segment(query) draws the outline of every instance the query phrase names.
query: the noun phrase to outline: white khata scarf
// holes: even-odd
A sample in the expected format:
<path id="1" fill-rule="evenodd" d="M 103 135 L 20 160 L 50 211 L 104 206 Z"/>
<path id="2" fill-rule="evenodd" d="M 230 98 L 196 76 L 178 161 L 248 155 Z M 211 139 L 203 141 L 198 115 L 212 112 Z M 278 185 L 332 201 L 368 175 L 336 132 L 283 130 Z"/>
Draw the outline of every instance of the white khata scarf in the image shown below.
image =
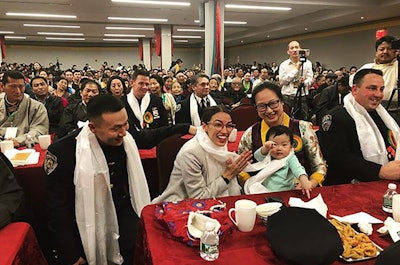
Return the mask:
<path id="1" fill-rule="evenodd" d="M 143 129 L 143 116 L 145 113 L 149 105 L 150 101 L 150 93 L 149 95 L 148 91 L 142 99 L 140 106 L 139 107 L 139 103 L 136 97 L 134 95 L 132 90 L 127 96 L 127 101 L 130 106 L 132 109 L 134 114 L 139 121 L 140 123 L 141 128 Z"/>
<path id="2" fill-rule="evenodd" d="M 77 224 L 86 256 L 88 264 L 108 264 L 109 262 L 122 265 L 123 259 L 120 254 L 118 241 L 119 235 L 119 231 L 117 217 L 110 187 L 110 178 L 106 159 L 96 137 L 90 130 L 87 122 L 77 137 L 76 150 L 76 165 L 74 174 L 75 194 L 75 211 Z M 129 188 L 132 206 L 139 217 L 142 210 L 150 201 L 149 191 L 137 147 L 134 140 L 128 131 L 123 143 L 127 158 L 127 168 Z"/>
<path id="3" fill-rule="evenodd" d="M 277 171 L 283 167 L 284 167 L 287 161 L 290 156 L 294 155 L 293 149 L 290 154 L 284 158 L 280 159 L 272 159 L 269 153 L 262 162 L 265 164 L 263 169 L 255 175 L 251 177 L 245 182 L 244 189 L 245 194 L 253 194 L 266 193 L 270 192 L 263 184 L 264 180 L 265 180 Z"/>
<path id="4" fill-rule="evenodd" d="M 191 122 L 193 126 L 197 126 L 196 127 L 201 125 L 201 122 L 198 110 L 198 103 L 194 95 L 194 93 L 192 93 L 190 97 L 190 112 Z M 209 98 L 210 106 L 215 106 L 217 105 L 213 98 L 209 95 L 207 95 L 208 100 Z"/>
<path id="5" fill-rule="evenodd" d="M 207 152 L 207 163 L 210 169 L 216 171 L 222 167 L 224 168 L 226 161 L 230 158 L 233 160 L 238 159 L 239 155 L 233 152 L 228 151 L 227 144 L 224 146 L 218 146 L 213 143 L 207 134 L 202 127 L 198 127 L 196 135 L 197 140 L 202 148 Z M 243 171 L 250 172 L 258 171 L 264 168 L 268 161 L 262 161 L 253 164 L 249 164 Z M 229 181 L 228 187 L 229 195 L 240 194 L 240 187 L 236 181 Z"/>
<path id="6" fill-rule="evenodd" d="M 386 147 L 384 140 L 377 126 L 364 107 L 355 101 L 354 97 L 350 92 L 344 99 L 344 107 L 355 122 L 361 149 L 364 158 L 368 161 L 383 165 L 388 162 Z M 395 121 L 385 109 L 382 105 L 379 105 L 376 110 L 388 129 L 392 130 L 397 143 L 399 143 L 399 127 Z M 398 146 L 396 152 L 396 158 L 400 150 Z"/>

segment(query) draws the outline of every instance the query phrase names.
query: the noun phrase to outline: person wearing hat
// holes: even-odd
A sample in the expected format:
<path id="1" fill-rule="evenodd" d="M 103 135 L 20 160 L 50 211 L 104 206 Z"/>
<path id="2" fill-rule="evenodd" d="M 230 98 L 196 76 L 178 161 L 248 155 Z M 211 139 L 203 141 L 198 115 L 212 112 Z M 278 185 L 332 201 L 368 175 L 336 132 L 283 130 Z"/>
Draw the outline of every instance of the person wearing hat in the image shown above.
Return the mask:
<path id="1" fill-rule="evenodd" d="M 329 166 L 329 171 L 324 183 L 328 185 L 337 184 L 352 183 L 360 181 L 374 181 L 379 179 L 400 180 L 400 161 L 395 161 L 396 153 L 396 148 L 399 142 L 400 129 L 397 123 L 384 108 L 381 104 L 384 94 L 385 89 L 382 71 L 374 69 L 362 69 L 357 72 L 354 77 L 354 83 L 350 92 L 344 99 L 344 105 L 335 107 L 322 117 L 319 133 L 319 138 L 322 152 Z"/>

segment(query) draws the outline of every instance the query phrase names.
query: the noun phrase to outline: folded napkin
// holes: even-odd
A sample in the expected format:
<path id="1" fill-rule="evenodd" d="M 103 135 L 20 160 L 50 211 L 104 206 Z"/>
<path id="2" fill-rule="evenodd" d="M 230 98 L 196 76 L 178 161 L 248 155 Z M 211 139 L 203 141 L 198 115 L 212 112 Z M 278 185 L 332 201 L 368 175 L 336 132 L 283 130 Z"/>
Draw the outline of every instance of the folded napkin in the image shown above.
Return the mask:
<path id="1" fill-rule="evenodd" d="M 299 198 L 290 197 L 289 201 L 289 205 L 292 207 L 298 207 L 303 208 L 314 209 L 320 214 L 324 217 L 326 218 L 327 214 L 328 208 L 323 199 L 321 194 L 318 195 L 318 196 L 311 200 L 307 202 L 305 202 Z"/>
<path id="2" fill-rule="evenodd" d="M 10 161 L 14 167 L 28 165 L 33 164 L 37 164 L 39 161 L 40 153 L 35 151 L 34 149 L 25 149 L 21 150 L 15 149 L 10 149 L 12 150 L 7 150 L 4 154 Z"/>
<path id="3" fill-rule="evenodd" d="M 386 234 L 389 233 L 393 241 L 396 242 L 400 240 L 400 223 L 396 222 L 392 217 L 387 217 L 387 218 L 384 222 L 384 226 L 383 226 L 377 230 L 378 232 L 382 234 Z"/>
<path id="4" fill-rule="evenodd" d="M 352 224 L 361 223 L 365 223 L 376 224 L 383 223 L 382 221 L 374 217 L 367 213 L 363 212 L 359 212 L 357 213 L 345 216 L 339 217 L 341 216 L 332 215 L 331 213 L 330 217 L 335 219 L 339 221 L 340 222 Z"/>

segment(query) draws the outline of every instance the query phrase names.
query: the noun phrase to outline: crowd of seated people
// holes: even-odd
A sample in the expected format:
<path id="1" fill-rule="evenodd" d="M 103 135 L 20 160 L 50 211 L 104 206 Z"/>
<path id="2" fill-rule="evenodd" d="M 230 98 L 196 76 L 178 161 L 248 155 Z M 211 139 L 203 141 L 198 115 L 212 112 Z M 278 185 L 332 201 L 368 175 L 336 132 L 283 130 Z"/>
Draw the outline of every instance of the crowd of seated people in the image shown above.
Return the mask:
<path id="1" fill-rule="evenodd" d="M 280 146 L 267 140 L 267 135 L 271 128 L 281 126 L 289 128 L 294 137 L 290 144 L 309 181 L 306 188 L 294 177 L 287 184 L 294 189 L 305 189 L 308 195 L 318 186 L 384 179 L 400 180 L 400 162 L 395 160 L 400 126 L 380 104 L 384 100 L 385 74 L 370 65 L 363 70 L 357 71 L 357 67 L 341 67 L 336 70 L 327 69 L 318 62 L 312 66 L 312 81 L 308 88 L 307 100 L 309 115 L 303 119 L 296 118 L 286 110 L 278 63 L 231 64 L 226 67 L 221 75 L 215 74 L 210 77 L 199 68 L 184 69 L 183 60 L 178 60 L 168 69 L 152 69 L 148 72 L 143 65 L 128 67 L 120 65 L 115 68 L 104 62 L 97 71 L 86 65 L 81 71 L 76 66 L 61 72 L 59 65 L 52 65 L 44 70 L 38 62 L 30 65 L 2 64 L 2 81 L 0 99 L 0 106 L 4 105 L 6 115 L 0 118 L 0 136 L 4 136 L 8 127 L 19 127 L 18 134 L 13 138 L 15 147 L 23 146 L 28 134 L 37 138 L 40 134 L 54 133 L 58 138 L 75 132 L 87 123 L 87 104 L 99 94 L 109 93 L 122 101 L 130 125 L 128 130 L 134 138 L 139 137 L 143 141 L 137 142 L 139 148 L 151 148 L 168 136 L 175 133 L 189 133 L 197 135 L 185 144 L 178 153 L 167 189 L 153 202 L 240 194 L 248 179 L 259 173 L 246 171 L 257 150 L 269 150 L 266 154 L 262 153 L 263 158 Z M 260 120 L 247 129 L 239 140 L 238 155 L 229 154 L 226 147 L 230 133 L 235 127 L 229 111 L 239 106 L 247 99 L 254 107 Z M 377 43 L 377 59 L 382 43 L 389 46 L 386 50 L 390 49 L 390 39 Z M 376 144 L 372 149 L 365 149 L 366 141 Z M 32 118 L 27 120 L 23 119 L 22 111 Z M 368 125 L 366 130 L 361 130 L 360 124 Z M 315 133 L 315 124 L 319 124 L 319 132 Z M 354 77 L 353 86 L 349 84 L 350 77 Z M 350 165 L 342 166 L 346 161 L 352 161 Z M 29 102 L 31 108 L 23 110 Z M 345 174 L 343 167 L 352 174 Z M 273 135 L 274 140 L 281 135 Z M 15 89 L 19 93 L 10 93 Z"/>

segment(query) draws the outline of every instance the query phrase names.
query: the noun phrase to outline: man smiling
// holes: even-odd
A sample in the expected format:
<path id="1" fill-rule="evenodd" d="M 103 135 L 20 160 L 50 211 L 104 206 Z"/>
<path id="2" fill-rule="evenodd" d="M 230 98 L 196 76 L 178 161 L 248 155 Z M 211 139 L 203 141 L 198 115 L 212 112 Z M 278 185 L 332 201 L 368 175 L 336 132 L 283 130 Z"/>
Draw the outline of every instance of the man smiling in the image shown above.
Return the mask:
<path id="1" fill-rule="evenodd" d="M 399 127 L 395 121 L 381 105 L 384 93 L 384 83 L 381 70 L 372 69 L 362 69 L 355 74 L 354 78 L 354 82 L 351 93 L 344 98 L 344 106 L 338 106 L 322 117 L 322 122 L 319 136 L 323 154 L 326 159 L 329 166 L 328 176 L 324 184 L 334 184 L 351 183 L 359 181 L 372 181 L 380 179 L 400 180 L 400 161 L 394 161 L 396 154 L 396 147 L 399 142 Z"/>

